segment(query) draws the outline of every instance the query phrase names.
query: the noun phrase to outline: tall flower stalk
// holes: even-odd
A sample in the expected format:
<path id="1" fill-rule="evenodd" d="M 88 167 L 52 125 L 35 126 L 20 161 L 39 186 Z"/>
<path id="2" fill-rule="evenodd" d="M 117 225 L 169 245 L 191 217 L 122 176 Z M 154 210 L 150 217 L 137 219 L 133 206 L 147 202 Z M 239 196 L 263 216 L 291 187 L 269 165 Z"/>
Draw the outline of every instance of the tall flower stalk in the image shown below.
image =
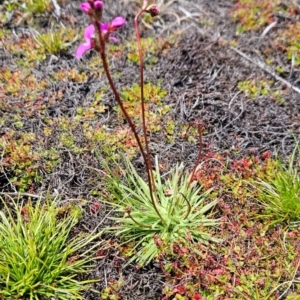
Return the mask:
<path id="1" fill-rule="evenodd" d="M 141 100 L 142 116 L 143 132 L 144 138 L 146 151 L 147 155 L 146 154 L 148 168 L 152 171 L 152 164 L 147 136 L 147 131 L 145 114 L 145 110 L 144 87 L 144 76 L 143 72 L 144 70 L 143 55 L 140 35 L 138 19 L 145 12 L 150 13 L 152 17 L 153 16 L 157 16 L 159 12 L 155 4 L 149 5 L 151 6 L 147 6 L 147 0 L 145 0 L 142 8 L 137 14 L 135 17 L 134 22 L 136 37 L 138 49 L 140 65 L 140 78 Z M 155 184 L 153 176 L 153 174 L 151 171 L 151 181 L 152 189 L 155 193 Z"/>
<path id="2" fill-rule="evenodd" d="M 157 214 L 163 223 L 167 223 L 166 222 L 157 208 L 157 202 L 158 200 L 155 193 L 155 183 L 153 173 L 153 169 L 147 136 L 147 132 L 145 112 L 144 85 L 143 66 L 143 56 L 139 30 L 138 25 L 138 18 L 145 12 L 149 13 L 153 16 L 158 15 L 158 10 L 155 4 L 147 6 L 147 0 L 145 0 L 143 6 L 136 16 L 134 21 L 138 47 L 140 63 L 140 77 L 141 99 L 142 121 L 142 126 L 144 138 L 145 148 L 143 148 L 141 140 L 137 132 L 136 127 L 123 104 L 123 103 L 112 79 L 106 59 L 106 42 L 109 40 L 116 41 L 118 40 L 110 35 L 118 28 L 121 27 L 125 24 L 125 19 L 122 17 L 117 17 L 110 23 L 101 23 L 102 17 L 103 1 L 88 0 L 90 1 L 81 4 L 81 9 L 90 17 L 92 24 L 88 26 L 85 30 L 84 36 L 86 40 L 86 43 L 80 45 L 76 52 L 76 57 L 79 58 L 88 50 L 93 48 L 98 52 L 101 58 L 104 70 L 110 86 L 118 104 L 133 133 L 144 161 L 148 180 L 148 183 L 152 204 Z M 97 38 L 96 39 L 95 30 L 97 34 Z"/>
<path id="3" fill-rule="evenodd" d="M 139 54 L 140 76 L 141 104 L 142 124 L 145 146 L 146 154 L 145 156 L 146 160 L 145 162 L 148 173 L 149 185 L 150 194 L 152 199 L 153 204 L 154 204 L 156 208 L 156 188 L 152 170 L 153 170 L 150 152 L 147 134 L 146 120 L 145 111 L 144 87 L 144 70 L 143 55 L 140 35 L 138 19 L 145 12 L 149 13 L 153 16 L 157 15 L 158 11 L 157 6 L 153 4 L 147 7 L 147 0 L 145 0 L 142 8 L 135 17 L 134 22 L 138 51 Z M 165 222 L 158 210 L 156 209 L 159 216 L 163 222 Z"/>

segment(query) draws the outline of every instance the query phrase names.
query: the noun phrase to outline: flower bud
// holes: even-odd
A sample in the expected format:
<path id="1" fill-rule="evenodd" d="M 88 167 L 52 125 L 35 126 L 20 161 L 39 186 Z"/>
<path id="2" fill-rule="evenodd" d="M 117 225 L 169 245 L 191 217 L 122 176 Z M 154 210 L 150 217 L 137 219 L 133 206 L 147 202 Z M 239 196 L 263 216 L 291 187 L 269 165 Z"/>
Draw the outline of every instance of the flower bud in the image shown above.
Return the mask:
<path id="1" fill-rule="evenodd" d="M 131 207 L 130 206 L 126 206 L 125 208 L 125 212 L 130 213 L 131 211 Z"/>
<path id="2" fill-rule="evenodd" d="M 93 4 L 93 5 L 96 11 L 97 10 L 102 10 L 103 6 L 103 2 L 101 1 L 95 1 Z"/>
<path id="3" fill-rule="evenodd" d="M 82 3 L 80 5 L 81 10 L 86 13 L 88 14 L 91 10 L 91 6 L 90 3 L 86 2 Z"/>
<path id="4" fill-rule="evenodd" d="M 95 0 L 93 4 L 94 12 L 94 18 L 97 22 L 101 22 L 102 17 L 102 13 L 103 3 L 102 1 L 96 0 L 96 2 Z"/>
<path id="5" fill-rule="evenodd" d="M 158 15 L 159 13 L 159 12 L 158 8 L 156 4 L 152 4 L 148 6 L 145 11 L 149 13 L 150 13 L 151 16 L 154 17 Z"/>

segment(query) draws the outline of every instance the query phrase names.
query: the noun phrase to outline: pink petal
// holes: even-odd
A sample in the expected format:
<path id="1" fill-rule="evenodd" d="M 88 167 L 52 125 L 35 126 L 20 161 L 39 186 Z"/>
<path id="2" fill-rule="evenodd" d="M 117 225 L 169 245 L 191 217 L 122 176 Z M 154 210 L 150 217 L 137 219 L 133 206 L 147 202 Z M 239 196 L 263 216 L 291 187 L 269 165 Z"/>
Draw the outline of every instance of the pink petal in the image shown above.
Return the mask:
<path id="1" fill-rule="evenodd" d="M 119 16 L 120 17 L 117 17 L 111 22 L 111 26 L 115 28 L 119 28 L 123 26 L 124 25 L 126 21 L 123 17 Z"/>
<path id="2" fill-rule="evenodd" d="M 113 42 L 118 42 L 118 39 L 113 36 L 109 36 L 109 40 Z"/>
<path id="3" fill-rule="evenodd" d="M 86 43 L 82 44 L 77 48 L 75 56 L 77 59 L 81 58 L 85 52 L 91 49 L 91 44 L 89 43 Z"/>
<path id="4" fill-rule="evenodd" d="M 90 41 L 94 36 L 95 29 L 93 24 L 89 25 L 89 26 L 85 28 L 84 33 L 84 38 L 87 40 L 85 41 Z"/>
<path id="5" fill-rule="evenodd" d="M 88 13 L 90 11 L 91 7 L 91 5 L 89 3 L 85 2 L 86 3 L 81 3 L 80 6 L 81 10 L 86 13 Z"/>
<path id="6" fill-rule="evenodd" d="M 108 31 L 109 25 L 108 21 L 107 23 L 102 23 L 100 24 L 101 32 L 104 34 Z"/>

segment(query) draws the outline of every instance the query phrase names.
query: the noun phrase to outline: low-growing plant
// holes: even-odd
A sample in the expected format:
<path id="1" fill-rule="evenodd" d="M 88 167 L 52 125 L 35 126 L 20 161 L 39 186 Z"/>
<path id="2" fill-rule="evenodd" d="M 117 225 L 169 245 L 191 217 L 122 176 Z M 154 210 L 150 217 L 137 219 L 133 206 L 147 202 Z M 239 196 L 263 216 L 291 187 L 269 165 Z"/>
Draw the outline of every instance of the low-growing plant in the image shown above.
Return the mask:
<path id="1" fill-rule="evenodd" d="M 277 280 L 277 284 L 274 288 L 274 280 L 271 275 L 269 270 L 266 275 L 265 273 L 263 278 L 260 274 L 250 274 L 247 276 L 243 274 L 240 277 L 240 284 L 235 287 L 235 293 L 243 299 L 248 300 L 274 300 L 278 298 L 275 293 L 279 285 L 280 277 Z M 237 297 L 233 299 L 238 299 Z"/>
<path id="2" fill-rule="evenodd" d="M 148 64 L 155 64 L 157 61 L 157 57 L 155 56 L 160 41 L 154 41 L 154 37 L 150 37 L 146 38 L 142 38 L 141 41 L 142 50 L 147 50 L 147 54 L 150 56 L 147 59 Z M 128 43 L 128 55 L 127 53 L 128 60 L 133 62 L 137 64 L 139 63 L 139 54 L 137 46 L 135 43 Z"/>
<path id="3" fill-rule="evenodd" d="M 281 2 L 278 0 L 267 0 L 263 1 L 259 0 L 238 0 L 235 5 L 231 12 L 231 15 L 234 21 L 238 22 L 238 26 L 237 31 L 242 32 L 252 30 L 257 30 L 262 28 L 272 21 L 274 15 L 280 8 L 279 3 Z"/>
<path id="4" fill-rule="evenodd" d="M 275 41 L 275 46 L 276 46 L 281 50 L 285 52 L 288 60 L 292 61 L 292 63 L 299 67 L 300 63 L 300 41 L 299 43 L 300 35 L 300 24 L 292 24 L 292 23 L 287 25 L 287 28 L 285 28 L 279 31 L 278 36 Z"/>
<path id="5" fill-rule="evenodd" d="M 282 161 L 278 159 L 275 168 L 273 178 L 270 178 L 270 181 L 259 180 L 255 183 L 258 190 L 258 198 L 265 208 L 265 212 L 260 217 L 267 219 L 271 219 L 271 225 L 284 222 L 290 225 L 295 224 L 299 224 L 300 220 L 300 188 L 299 161 L 296 160 L 296 153 L 299 157 L 300 150 L 298 143 L 289 160 L 288 167 L 286 167 Z"/>
<path id="6" fill-rule="evenodd" d="M 282 96 L 282 92 L 281 90 L 277 90 L 273 91 L 272 86 L 274 82 L 272 80 L 268 80 L 261 78 L 255 78 L 255 79 L 243 81 L 238 82 L 238 89 L 243 92 L 249 97 L 251 98 L 255 98 L 261 96 L 269 96 L 271 97 L 279 103 L 282 104 L 285 102 L 284 98 L 280 97 Z"/>
<path id="7" fill-rule="evenodd" d="M 12 95 L 28 101 L 28 100 L 33 101 L 38 97 L 38 93 L 43 90 L 48 86 L 45 80 L 40 80 L 33 75 L 29 70 L 24 69 L 21 71 L 13 71 L 7 68 L 1 68 L 0 79 L 0 91 L 7 95 Z M 27 106 L 26 107 L 29 112 L 28 102 L 23 106 Z M 4 101 L 3 102 L 5 102 L 0 105 L 10 105 Z"/>
<path id="8" fill-rule="evenodd" d="M 88 272 L 92 266 L 93 254 L 93 249 L 101 243 L 96 241 L 100 233 L 94 235 L 82 233 L 72 236 L 71 232 L 73 227 L 79 222 L 81 212 L 79 208 L 70 206 L 63 210 L 58 205 L 58 201 L 49 198 L 44 202 L 39 198 L 36 203 L 21 201 L 16 202 L 6 195 L 0 200 L 3 208 L 0 213 L 0 299 L 41 299 L 41 297 L 48 297 L 52 299 L 82 299 L 82 293 L 95 280 L 88 280 L 80 281 L 77 276 Z M 90 246 L 85 249 L 86 245 Z"/>
<path id="9" fill-rule="evenodd" d="M 157 200 L 156 207 L 153 206 L 149 189 L 147 182 L 139 176 L 131 163 L 125 159 L 126 165 L 125 170 L 120 170 L 126 180 L 123 184 L 118 178 L 111 173 L 109 177 L 110 189 L 118 202 L 112 203 L 120 217 L 112 217 L 119 225 L 109 228 L 110 231 L 120 236 L 125 242 L 138 241 L 133 248 L 137 250 L 129 262 L 135 261 L 141 266 L 148 264 L 153 258 L 159 254 L 163 243 L 169 243 L 170 249 L 172 249 L 174 243 L 183 240 L 199 241 L 206 243 L 209 241 L 220 241 L 211 236 L 206 228 L 217 225 L 218 221 L 206 216 L 211 210 L 217 202 L 217 200 L 206 202 L 210 190 L 203 192 L 201 188 L 195 185 L 190 185 L 190 178 L 178 165 L 167 178 L 163 178 L 159 169 L 158 161 L 156 158 L 154 175 L 155 185 L 155 196 Z"/>
<path id="10" fill-rule="evenodd" d="M 11 185 L 16 190 L 23 192 L 28 190 L 42 179 L 41 170 L 47 172 L 51 172 L 58 163 L 59 161 L 59 155 L 55 149 L 51 149 L 42 151 L 41 149 L 36 149 L 31 145 L 34 143 L 38 143 L 35 135 L 31 133 L 27 133 L 14 131 L 9 131 L 0 138 L 0 150 L 2 153 L 2 158 L 0 170 L 4 173 L 6 173 Z M 20 126 L 21 122 L 19 122 Z"/>

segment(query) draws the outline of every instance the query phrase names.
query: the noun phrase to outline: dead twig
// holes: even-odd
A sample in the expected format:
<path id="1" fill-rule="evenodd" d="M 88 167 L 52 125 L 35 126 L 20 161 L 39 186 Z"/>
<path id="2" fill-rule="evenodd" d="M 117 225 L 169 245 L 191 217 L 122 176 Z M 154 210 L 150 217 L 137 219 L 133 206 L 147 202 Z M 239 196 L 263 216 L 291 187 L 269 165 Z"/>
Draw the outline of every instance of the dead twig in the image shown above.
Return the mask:
<path id="1" fill-rule="evenodd" d="M 284 283 L 289 283 L 287 288 L 284 291 L 277 299 L 279 300 L 286 296 L 287 293 L 291 287 L 293 283 L 299 283 L 299 281 L 295 280 L 298 270 L 298 269 L 300 265 L 300 259 L 297 264 L 296 268 L 291 280 Z"/>
<path id="2" fill-rule="evenodd" d="M 244 58 L 257 66 L 261 69 L 268 73 L 272 76 L 277 80 L 282 82 L 283 83 L 289 88 L 293 89 L 295 91 L 300 94 L 300 89 L 293 85 L 289 82 L 275 73 L 275 71 L 273 70 L 262 61 L 258 60 L 255 60 L 251 58 L 241 51 L 236 48 L 231 46 L 230 49 L 232 50 Z"/>
<path id="3" fill-rule="evenodd" d="M 0 195 L 6 196 L 5 195 L 11 196 L 15 196 L 19 197 L 21 196 L 34 198 L 41 199 L 45 199 L 45 197 L 42 197 L 44 196 L 29 193 L 25 193 L 13 192 L 0 192 Z"/>

